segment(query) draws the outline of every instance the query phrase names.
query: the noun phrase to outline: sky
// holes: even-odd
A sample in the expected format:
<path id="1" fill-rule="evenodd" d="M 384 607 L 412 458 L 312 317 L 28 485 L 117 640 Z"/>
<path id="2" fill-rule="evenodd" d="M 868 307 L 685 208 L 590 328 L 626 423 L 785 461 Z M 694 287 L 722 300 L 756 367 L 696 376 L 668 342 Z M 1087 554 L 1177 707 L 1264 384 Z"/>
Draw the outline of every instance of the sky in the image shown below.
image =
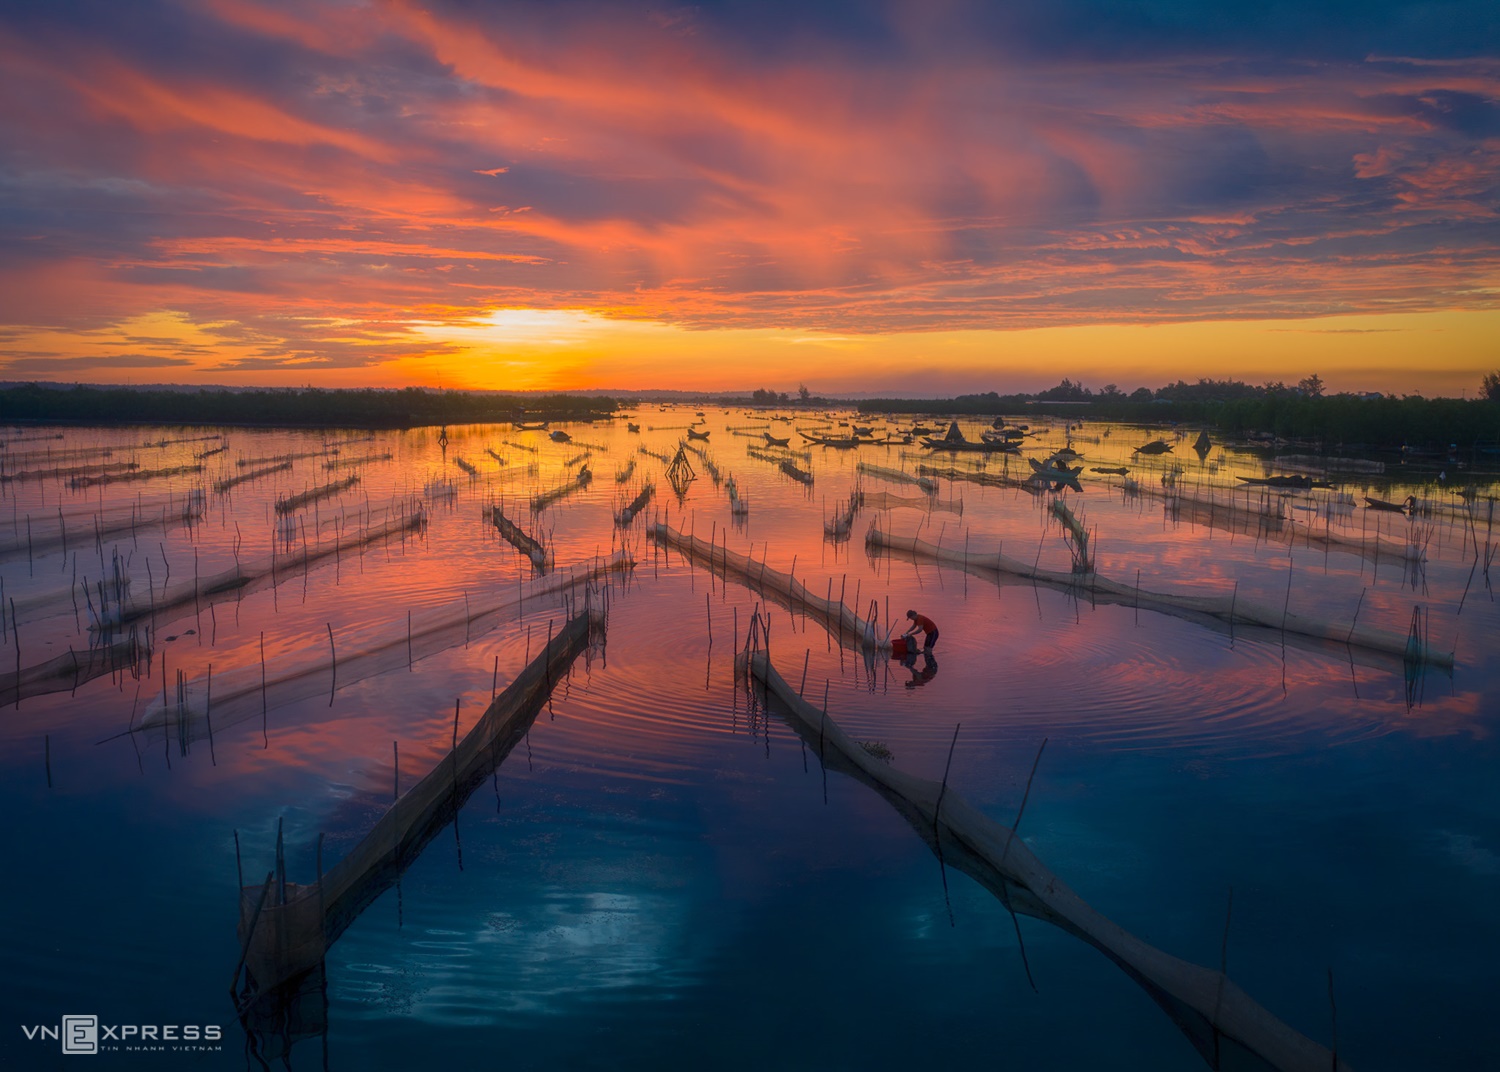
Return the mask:
<path id="1" fill-rule="evenodd" d="M 1065 378 L 1126 389 L 1204 377 L 1291 381 L 1316 372 L 1331 389 L 1470 396 L 1500 360 L 1500 8 L 1486 2 L 1074 0 L 654 4 L 373 0 L 0 0 L 0 380 L 260 385 L 747 389 L 915 395 L 1043 389 Z"/>

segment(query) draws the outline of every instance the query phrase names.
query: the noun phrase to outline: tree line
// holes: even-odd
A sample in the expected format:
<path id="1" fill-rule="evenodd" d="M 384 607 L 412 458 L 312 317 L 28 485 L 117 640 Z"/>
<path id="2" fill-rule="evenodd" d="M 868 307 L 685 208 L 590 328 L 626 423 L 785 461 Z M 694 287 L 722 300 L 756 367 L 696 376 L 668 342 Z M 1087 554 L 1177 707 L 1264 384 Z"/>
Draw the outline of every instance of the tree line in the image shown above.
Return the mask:
<path id="1" fill-rule="evenodd" d="M 1455 446 L 1462 450 L 1500 444 L 1500 373 L 1484 377 L 1480 398 L 1467 399 L 1326 394 L 1320 378 L 1313 374 L 1293 386 L 1275 382 L 1256 386 L 1233 380 L 1178 381 L 1155 390 L 1141 388 L 1128 394 L 1110 384 L 1097 393 L 1066 378 L 1057 386 L 1040 392 L 1001 395 L 994 391 L 945 399 L 868 399 L 858 405 L 862 413 L 896 412 L 941 415 L 995 416 L 1030 412 L 1062 412 L 1082 418 L 1149 423 L 1193 423 L 1236 437 L 1255 432 L 1319 442 L 1327 449 L 1446 449 Z"/>
<path id="2" fill-rule="evenodd" d="M 142 423 L 157 424 L 230 424 L 316 427 L 403 428 L 427 425 L 499 422 L 521 419 L 558 419 L 587 420 L 610 415 L 617 407 L 614 398 L 561 394 L 525 395 L 495 392 L 446 391 L 409 388 L 394 390 L 362 389 L 208 389 L 190 390 L 118 388 L 92 386 L 48 387 L 32 383 L 0 388 L 0 420 L 9 422 L 40 421 L 98 424 Z"/>

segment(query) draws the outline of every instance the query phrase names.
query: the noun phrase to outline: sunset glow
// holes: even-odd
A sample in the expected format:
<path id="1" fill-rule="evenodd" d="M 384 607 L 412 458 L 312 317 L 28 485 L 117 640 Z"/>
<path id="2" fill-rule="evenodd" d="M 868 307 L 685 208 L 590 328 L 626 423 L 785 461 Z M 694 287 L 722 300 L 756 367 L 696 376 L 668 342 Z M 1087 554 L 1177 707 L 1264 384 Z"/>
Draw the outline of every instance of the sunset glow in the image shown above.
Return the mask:
<path id="1" fill-rule="evenodd" d="M 1454 8 L 1414 29 L 1395 8 L 1335 16 L 1212 16 L 1188 5 L 1168 19 L 1089 5 L 894 5 L 780 9 L 479 6 L 401 2 L 296 4 L 217 0 L 209 4 L 60 5 L 0 20 L 0 175 L 5 185 L 0 285 L 0 377 L 27 380 L 540 388 L 795 388 L 922 395 L 1036 389 L 1066 377 L 1129 389 L 1204 376 L 1294 380 L 1315 370 L 1334 389 L 1473 394 L 1500 338 L 1500 61 L 1483 15 Z"/>

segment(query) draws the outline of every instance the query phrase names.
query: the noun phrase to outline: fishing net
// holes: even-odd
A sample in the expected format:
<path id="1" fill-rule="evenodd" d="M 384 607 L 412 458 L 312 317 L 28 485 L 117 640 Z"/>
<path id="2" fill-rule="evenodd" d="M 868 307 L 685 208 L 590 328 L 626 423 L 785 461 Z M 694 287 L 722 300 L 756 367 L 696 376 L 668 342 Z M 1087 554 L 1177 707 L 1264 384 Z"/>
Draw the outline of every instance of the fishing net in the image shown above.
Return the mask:
<path id="1" fill-rule="evenodd" d="M 1454 653 L 1433 650 L 1423 644 L 1413 651 L 1410 636 L 1356 622 L 1348 626 L 1307 617 L 1238 597 L 1237 593 L 1174 594 L 1150 591 L 1105 578 L 1094 571 L 1084 574 L 1053 571 L 996 553 L 941 548 L 916 537 L 903 537 L 884 532 L 877 525 L 867 535 L 867 548 L 898 552 L 993 577 L 1005 575 L 1023 578 L 1060 590 L 1087 596 L 1091 601 L 1135 606 L 1192 618 L 1217 620 L 1231 625 L 1254 626 L 1451 668 Z"/>
<path id="2" fill-rule="evenodd" d="M 1166 1012 L 1213 1067 L 1261 1067 L 1295 1072 L 1325 1072 L 1348 1068 L 1336 1055 L 1279 1020 L 1220 972 L 1180 960 L 1137 938 L 1087 904 L 1038 858 L 1014 830 L 988 817 L 946 785 L 911 775 L 876 757 L 819 709 L 804 700 L 773 668 L 767 651 L 747 651 L 737 659 L 737 672 L 761 687 L 760 700 L 771 700 L 827 768 L 847 774 L 878 792 L 905 818 L 943 862 L 962 870 L 996 895 L 1009 910 L 1048 922 L 1094 946 L 1136 981 Z"/>
<path id="3" fill-rule="evenodd" d="M 591 609 L 568 621 L 493 703 L 451 752 L 397 800 L 360 843 L 313 883 L 299 886 L 286 880 L 283 854 L 278 843 L 278 865 L 261 884 L 241 888 L 238 933 L 242 943 L 241 964 L 248 969 L 255 990 L 264 993 L 319 965 L 329 947 L 371 902 L 393 883 L 433 837 L 452 820 L 467 799 L 522 739 L 556 683 L 565 678 L 576 657 L 588 648 L 591 635 L 603 629 L 603 618 Z"/>
<path id="4" fill-rule="evenodd" d="M 662 522 L 649 527 L 648 537 L 664 546 L 673 548 L 702 562 L 726 576 L 733 574 L 749 587 L 785 606 L 819 622 L 842 645 L 869 652 L 888 652 L 891 646 L 888 635 L 881 635 L 872 620 L 862 619 L 841 601 L 831 598 L 831 582 L 828 596 L 819 596 L 809 591 L 802 582 L 791 575 L 769 567 L 764 560 L 758 563 L 749 557 L 729 550 L 726 545 L 716 545 L 672 529 Z"/>
<path id="5" fill-rule="evenodd" d="M 292 640 L 283 640 L 284 648 L 305 654 L 294 660 L 247 650 L 235 666 L 190 680 L 182 678 L 145 706 L 132 729 L 154 735 L 164 732 L 186 744 L 278 708 L 320 696 L 332 697 L 337 690 L 391 671 L 408 669 L 424 659 L 479 640 L 527 610 L 597 579 L 632 569 L 633 559 L 623 550 L 611 556 L 591 558 L 568 569 L 503 591 L 481 594 L 446 605 L 410 612 L 404 620 Z"/>

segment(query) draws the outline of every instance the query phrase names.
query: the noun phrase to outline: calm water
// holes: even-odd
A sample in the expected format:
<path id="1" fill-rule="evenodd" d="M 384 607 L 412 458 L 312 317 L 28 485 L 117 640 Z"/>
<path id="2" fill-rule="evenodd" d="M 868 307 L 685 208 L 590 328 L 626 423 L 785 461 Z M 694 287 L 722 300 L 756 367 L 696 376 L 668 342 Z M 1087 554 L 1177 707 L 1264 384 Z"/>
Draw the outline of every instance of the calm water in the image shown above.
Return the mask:
<path id="1" fill-rule="evenodd" d="M 915 472 L 921 448 L 810 449 L 811 490 L 747 453 L 766 418 L 706 408 L 707 454 L 751 502 L 740 521 L 703 464 L 680 499 L 641 447 L 671 453 L 694 411 L 643 408 L 639 436 L 615 424 L 567 425 L 575 444 L 497 426 L 363 436 L 229 429 L 12 430 L 5 438 L 5 482 L 0 507 L 6 672 L 89 650 L 91 603 L 111 602 L 117 555 L 136 599 L 154 600 L 188 581 L 357 535 L 425 501 L 426 525 L 287 572 L 236 600 L 157 613 L 146 663 L 8 703 L 1 725 L 6 854 L 0 1067 L 55 1067 L 59 1042 L 27 1039 L 25 1029 L 91 1013 L 103 1023 L 218 1025 L 218 1051 L 99 1054 L 112 1067 L 408 1068 L 440 1058 L 448 1067 L 797 1068 L 976 1066 L 1196 1069 L 1207 1065 L 1140 987 L 1092 948 L 1037 920 L 1013 920 L 989 892 L 940 863 L 885 800 L 819 764 L 784 723 L 749 721 L 731 658 L 761 597 L 643 539 L 655 519 L 746 551 L 884 621 L 914 606 L 939 623 L 938 665 L 866 662 L 800 615 L 772 606 L 772 653 L 784 676 L 827 688 L 829 714 L 857 738 L 884 742 L 901 770 L 940 779 L 958 725 L 948 785 L 999 822 L 1013 823 L 1038 746 L 1047 741 L 1019 832 L 1041 859 L 1103 914 L 1164 952 L 1217 968 L 1231 888 L 1228 972 L 1251 996 L 1298 1031 L 1329 1045 L 1331 968 L 1339 1055 L 1359 1069 L 1471 1068 L 1497 1061 L 1500 924 L 1500 746 L 1500 618 L 1481 560 L 1494 541 L 1481 488 L 1477 519 L 1451 508 L 1418 518 L 1327 505 L 1328 492 L 1290 494 L 1272 527 L 1242 514 L 1266 496 L 1230 487 L 1266 471 L 1259 457 L 1218 445 L 1200 462 L 1183 439 L 1162 459 L 1130 457 L 1155 432 L 1088 426 L 1074 436 L 1085 467 L 1130 465 L 1139 492 L 1093 472 L 1063 497 L 1094 532 L 1099 572 L 1151 591 L 1228 593 L 1324 620 L 1407 631 L 1420 605 L 1432 647 L 1455 653 L 1452 672 L 1261 630 L 1228 629 L 865 550 L 866 509 L 846 542 L 825 540 L 822 522 L 855 487 L 915 499 L 921 490 L 855 471 L 859 462 Z M 237 887 L 264 877 L 282 824 L 290 880 L 312 882 L 320 833 L 326 867 L 358 843 L 390 802 L 394 775 L 408 788 L 447 752 L 456 700 L 462 732 L 567 616 L 560 596 L 515 599 L 536 574 L 482 515 L 490 503 L 547 541 L 559 570 L 625 546 L 636 568 L 611 582 L 608 643 L 579 660 L 521 746 L 329 952 L 324 979 L 285 1033 L 247 1032 L 232 1003 Z M 1071 560 L 1045 494 L 940 479 L 937 510 L 878 511 L 886 530 L 1066 570 Z M 214 737 L 138 727 L 166 690 L 204 688 L 213 667 Z M 1352 478 L 1341 490 L 1387 498 L 1462 502 L 1418 470 Z M 128 462 L 150 471 L 201 463 L 202 471 L 73 489 L 57 470 Z M 534 515 L 529 497 L 565 481 L 589 444 L 594 483 Z M 1242 507 L 1209 520 L 1165 508 L 1163 477 L 1188 495 Z M 352 475 L 359 483 L 277 520 L 276 501 Z M 658 496 L 628 531 L 612 514 L 646 479 Z M 195 524 L 151 525 L 197 490 L 206 508 Z M 276 463 L 236 463 L 289 455 L 291 466 L 219 493 L 213 484 Z M 482 631 L 442 629 L 468 608 L 502 608 Z M 1065 441 L 1062 427 L 1041 425 L 1025 450 L 1041 458 Z M 262 634 L 272 680 L 263 716 L 258 686 Z M 1025 461 L 993 459 L 987 472 L 1027 476 Z M 1388 550 L 1423 546 L 1423 568 Z M 330 679 L 330 630 L 343 678 Z M 408 612 L 418 638 L 407 666 Z"/>

